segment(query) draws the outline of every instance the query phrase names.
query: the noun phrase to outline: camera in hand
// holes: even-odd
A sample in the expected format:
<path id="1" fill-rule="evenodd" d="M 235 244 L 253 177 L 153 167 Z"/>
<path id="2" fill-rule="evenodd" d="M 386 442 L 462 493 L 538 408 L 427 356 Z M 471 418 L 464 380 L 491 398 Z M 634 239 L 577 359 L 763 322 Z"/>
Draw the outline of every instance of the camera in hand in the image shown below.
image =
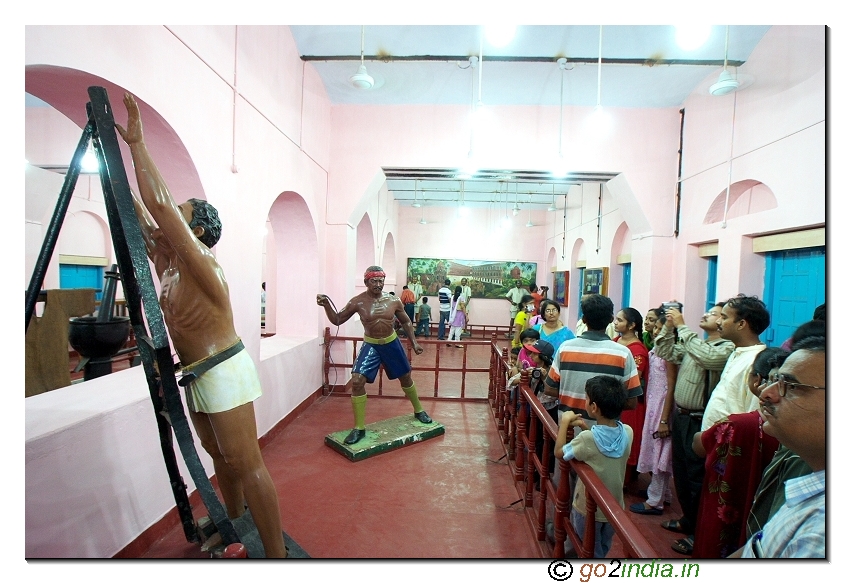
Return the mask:
<path id="1" fill-rule="evenodd" d="M 535 395 L 539 395 L 543 389 L 544 385 L 542 377 L 542 372 L 540 368 L 534 368 L 530 370 L 529 387 L 533 390 Z"/>
<path id="2" fill-rule="evenodd" d="M 683 308 L 683 304 L 678 302 L 663 302 L 662 307 L 666 313 L 670 308 L 674 308 L 681 312 Z"/>

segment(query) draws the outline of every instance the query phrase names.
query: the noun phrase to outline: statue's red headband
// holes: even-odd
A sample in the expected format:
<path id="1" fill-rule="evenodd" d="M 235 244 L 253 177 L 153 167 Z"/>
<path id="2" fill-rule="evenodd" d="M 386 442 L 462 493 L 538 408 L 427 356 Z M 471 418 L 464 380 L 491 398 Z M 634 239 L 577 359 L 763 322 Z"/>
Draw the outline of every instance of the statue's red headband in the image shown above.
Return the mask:
<path id="1" fill-rule="evenodd" d="M 367 280 L 374 278 L 385 278 L 386 276 L 385 272 L 381 271 L 367 271 L 364 275 L 364 279 Z"/>

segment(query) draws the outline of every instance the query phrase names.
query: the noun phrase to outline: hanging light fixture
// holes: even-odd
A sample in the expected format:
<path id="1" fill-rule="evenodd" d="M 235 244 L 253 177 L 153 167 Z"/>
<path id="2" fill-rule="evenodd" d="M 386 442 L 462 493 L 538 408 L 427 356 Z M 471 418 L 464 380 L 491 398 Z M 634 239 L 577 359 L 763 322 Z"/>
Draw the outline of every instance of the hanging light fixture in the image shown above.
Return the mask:
<path id="1" fill-rule="evenodd" d="M 534 225 L 531 219 L 531 209 L 529 205 L 528 214 L 528 220 L 526 224 L 524 225 L 527 227 L 533 227 Z"/>
<path id="2" fill-rule="evenodd" d="M 357 72 L 348 79 L 357 88 L 366 90 L 371 89 L 374 85 L 374 78 L 367 73 L 364 61 L 364 50 L 365 30 L 365 26 L 361 26 L 361 63 Z"/>
<path id="3" fill-rule="evenodd" d="M 546 210 L 550 212 L 558 210 L 557 209 L 555 202 L 555 185 L 553 182 L 552 187 L 553 187 L 552 202 L 550 206 L 550 207 Z"/>
<path id="4" fill-rule="evenodd" d="M 513 208 L 513 214 L 514 216 L 518 215 L 520 211 L 520 207 L 518 205 L 518 183 L 516 183 L 515 188 L 515 204 Z"/>
<path id="5" fill-rule="evenodd" d="M 469 208 L 465 204 L 465 185 L 464 181 L 460 181 L 460 199 L 459 203 L 458 212 L 459 216 L 463 217 L 467 217 L 469 214 Z"/>
<path id="6" fill-rule="evenodd" d="M 473 73 L 471 85 L 470 130 L 470 144 L 468 154 L 462 165 L 461 177 L 470 178 L 477 173 L 480 166 L 480 153 L 476 145 L 480 143 L 480 131 L 486 124 L 486 113 L 483 108 L 481 93 L 483 65 L 483 46 L 484 34 L 483 27 L 480 26 L 479 55 L 469 57 L 469 67 Z M 476 68 L 478 72 L 478 94 L 477 103 L 475 99 L 475 86 L 474 75 Z"/>
<path id="7" fill-rule="evenodd" d="M 98 173 L 100 170 L 100 165 L 93 146 L 93 142 L 89 141 L 87 148 L 81 160 L 81 165 L 80 169 L 82 173 Z"/>
<path id="8" fill-rule="evenodd" d="M 508 196 L 509 184 L 505 183 L 505 214 L 502 220 L 502 228 L 510 228 L 512 225 L 511 219 L 509 218 L 507 213 L 508 207 Z"/>
<path id="9" fill-rule="evenodd" d="M 723 71 L 721 72 L 717 82 L 710 86 L 709 91 L 713 96 L 721 96 L 736 91 L 739 87 L 739 81 L 733 78 L 727 69 L 728 57 L 729 29 L 729 24 L 726 28 L 725 42 L 724 61 Z"/>
<path id="10" fill-rule="evenodd" d="M 567 59 L 562 57 L 557 60 L 557 62 L 561 71 L 560 90 L 559 130 L 558 149 L 558 154 L 551 172 L 555 177 L 565 177 L 567 174 L 567 167 L 564 158 L 562 149 L 563 127 L 563 104 L 564 82 L 564 76 L 567 64 Z"/>
<path id="11" fill-rule="evenodd" d="M 427 223 L 426 219 L 425 221 L 424 212 L 424 206 L 422 206 L 422 213 L 421 218 L 419 222 L 422 225 L 428 224 Z M 423 204 L 424 202 L 425 194 L 423 190 Z"/>
<path id="12" fill-rule="evenodd" d="M 417 192 L 418 180 L 415 180 L 414 193 L 414 201 L 411 206 L 415 208 L 420 208 L 421 206 L 417 199 Z"/>
<path id="13" fill-rule="evenodd" d="M 468 154 L 462 163 L 459 175 L 463 178 L 471 178 L 478 170 L 477 164 L 474 158 L 474 143 L 476 124 L 475 89 L 475 70 L 478 66 L 479 58 L 476 56 L 470 56 L 468 68 L 472 71 L 471 75 L 470 94 L 470 114 L 469 121 L 470 129 Z"/>
<path id="14" fill-rule="evenodd" d="M 610 119 L 607 113 L 603 109 L 601 103 L 601 84 L 602 62 L 602 25 L 599 26 L 599 47 L 597 81 L 597 101 L 592 116 L 593 122 L 596 127 L 597 132 L 603 132 L 607 130 Z"/>

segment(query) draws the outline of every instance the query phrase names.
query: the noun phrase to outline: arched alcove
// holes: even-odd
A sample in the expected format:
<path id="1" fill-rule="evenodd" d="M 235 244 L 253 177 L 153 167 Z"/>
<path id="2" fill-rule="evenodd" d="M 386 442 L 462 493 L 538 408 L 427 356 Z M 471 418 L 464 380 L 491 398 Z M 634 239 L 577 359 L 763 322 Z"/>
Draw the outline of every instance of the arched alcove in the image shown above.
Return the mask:
<path id="1" fill-rule="evenodd" d="M 729 188 L 727 220 L 776 208 L 778 204 L 775 196 L 770 188 L 757 180 L 748 179 L 732 183 Z M 724 188 L 715 198 L 707 211 L 702 224 L 718 223 L 724 221 L 724 211 L 726 207 L 727 189 Z"/>
<path id="2" fill-rule="evenodd" d="M 106 89 L 116 122 L 122 125 L 126 124 L 126 111 L 123 104 L 123 95 L 130 90 L 110 81 L 84 71 L 62 67 L 43 65 L 28 65 L 25 70 L 25 92 L 45 102 L 66 116 L 82 129 L 87 122 L 86 104 L 89 100 L 87 87 L 100 86 Z M 145 102 L 145 96 L 134 94 L 144 123 L 145 141 L 157 164 L 159 170 L 178 204 L 191 198 L 206 199 L 196 167 L 180 137 L 167 121 L 152 106 Z M 118 139 L 131 187 L 136 187 L 129 150 L 120 138 Z M 70 161 L 73 154 L 73 149 L 68 154 L 66 164 Z"/>
<path id="3" fill-rule="evenodd" d="M 567 325 L 574 329 L 578 314 L 581 298 L 580 288 L 581 284 L 581 279 L 579 276 L 577 264 L 586 261 L 586 246 L 583 238 L 577 238 L 573 245 L 570 260 L 570 268 L 569 297 L 575 299 L 569 302 L 568 311 L 568 320 Z"/>
<path id="4" fill-rule="evenodd" d="M 303 336 L 316 334 L 316 322 L 311 318 L 303 317 L 305 306 L 314 305 L 316 292 L 319 288 L 319 249 L 314 220 L 304 199 L 297 192 L 285 191 L 275 199 L 269 212 L 270 232 L 267 236 L 266 261 L 266 330 L 271 333 L 273 325 L 277 335 Z M 258 303 L 260 294 L 258 289 L 257 295 Z"/>
<path id="5" fill-rule="evenodd" d="M 612 240 L 610 259 L 609 278 L 608 295 L 612 300 L 616 311 L 626 306 L 622 306 L 623 300 L 623 266 L 619 260 L 620 257 L 631 253 L 631 232 L 627 224 L 624 220 L 618 227 Z"/>
<path id="6" fill-rule="evenodd" d="M 84 211 L 67 213 L 60 232 L 56 247 L 56 255 L 67 255 L 93 257 L 101 257 L 110 262 L 114 260 L 114 253 L 108 224 L 103 217 L 94 212 Z"/>
<path id="7" fill-rule="evenodd" d="M 126 111 L 122 100 L 127 89 L 103 78 L 81 70 L 47 65 L 28 65 L 25 70 L 25 94 L 36 98 L 26 97 L 26 160 L 34 168 L 26 173 L 27 223 L 26 258 L 37 257 L 44 237 L 44 231 L 58 199 L 61 188 L 55 188 L 57 181 L 44 175 L 57 174 L 63 180 L 87 121 L 88 86 L 100 86 L 106 89 L 116 122 L 126 125 Z M 49 288 L 59 286 L 58 255 L 90 255 L 71 252 L 68 248 L 96 249 L 111 264 L 115 259 L 100 182 L 97 175 L 80 174 L 60 234 L 60 239 L 45 275 L 44 287 Z M 180 137 L 166 120 L 138 94 L 136 98 L 144 124 L 145 141 L 165 181 L 178 204 L 191 198 L 206 199 L 195 165 Z M 138 193 L 129 148 L 117 137 L 130 186 Z M 89 222 L 88 226 L 74 226 L 78 220 Z M 91 217 L 97 217 L 97 228 L 91 222 Z M 123 289 L 119 286 L 118 297 L 123 296 Z"/>
<path id="8" fill-rule="evenodd" d="M 355 294 L 365 291 L 365 287 L 361 276 L 369 266 L 374 265 L 376 261 L 375 242 L 374 232 L 369 215 L 365 213 L 358 224 L 356 229 L 355 282 Z"/>
<path id="9" fill-rule="evenodd" d="M 380 264 L 387 275 L 386 282 L 386 291 L 394 291 L 400 295 L 402 286 L 406 284 L 406 273 L 402 272 L 401 274 L 397 273 L 396 258 L 396 248 L 394 238 L 392 233 L 388 233 L 384 242 L 382 259 Z"/>
<path id="10" fill-rule="evenodd" d="M 544 277 L 538 278 L 545 283 L 541 285 L 545 285 L 549 288 L 548 299 L 554 299 L 555 286 L 554 284 L 553 271 L 557 269 L 557 255 L 554 247 L 550 247 L 546 260 Z"/>

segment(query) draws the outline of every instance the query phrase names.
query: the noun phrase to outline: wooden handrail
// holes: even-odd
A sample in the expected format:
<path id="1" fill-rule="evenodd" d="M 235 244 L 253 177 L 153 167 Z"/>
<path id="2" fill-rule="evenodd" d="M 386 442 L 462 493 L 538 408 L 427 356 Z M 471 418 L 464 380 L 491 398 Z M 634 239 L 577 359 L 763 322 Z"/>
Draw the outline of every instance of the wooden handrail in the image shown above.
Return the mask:
<path id="1" fill-rule="evenodd" d="M 505 436 L 505 444 L 515 443 L 515 478 L 524 482 L 518 485 L 538 542 L 546 541 L 545 523 L 547 514 L 546 505 L 553 501 L 555 513 L 552 558 L 564 558 L 564 542 L 568 537 L 580 558 L 592 558 L 595 544 L 595 518 L 597 506 L 618 534 L 628 558 L 655 558 L 657 553 L 602 481 L 587 464 L 574 460 L 568 462 L 558 459 L 562 476 L 556 488 L 551 481 L 548 469 L 558 431 L 558 427 L 529 387 L 529 373 L 522 370 L 519 387 L 514 392 L 514 413 L 517 417 L 515 424 L 509 421 L 502 424 L 495 418 L 500 431 L 515 432 L 515 436 Z M 585 485 L 587 503 L 586 517 L 595 517 L 587 520 L 582 542 L 572 525 L 569 518 L 573 494 L 570 490 L 570 469 Z M 534 507 L 534 474 L 540 475 L 540 491 L 537 508 Z M 537 432 L 541 429 L 543 434 L 542 458 L 537 456 L 536 447 Z M 499 358 L 500 365 L 495 367 L 505 377 L 508 365 L 507 358 Z M 503 384 L 501 400 L 510 402 L 510 391 Z"/>

